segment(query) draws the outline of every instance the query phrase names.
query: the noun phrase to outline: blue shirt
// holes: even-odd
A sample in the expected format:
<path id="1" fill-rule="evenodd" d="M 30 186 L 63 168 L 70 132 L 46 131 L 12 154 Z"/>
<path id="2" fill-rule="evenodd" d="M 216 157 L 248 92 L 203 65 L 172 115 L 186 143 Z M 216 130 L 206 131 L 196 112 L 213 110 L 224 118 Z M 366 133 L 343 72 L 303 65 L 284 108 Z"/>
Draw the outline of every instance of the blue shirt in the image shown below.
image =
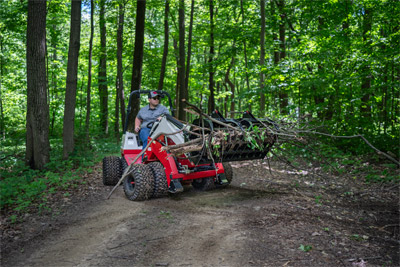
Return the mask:
<path id="1" fill-rule="evenodd" d="M 160 104 L 153 109 L 150 108 L 150 105 L 148 105 L 144 107 L 142 107 L 138 113 L 137 118 L 141 120 L 142 121 L 141 128 L 143 128 L 147 127 L 149 123 L 155 122 L 157 118 L 163 114 L 170 114 L 167 108 L 164 106 Z"/>

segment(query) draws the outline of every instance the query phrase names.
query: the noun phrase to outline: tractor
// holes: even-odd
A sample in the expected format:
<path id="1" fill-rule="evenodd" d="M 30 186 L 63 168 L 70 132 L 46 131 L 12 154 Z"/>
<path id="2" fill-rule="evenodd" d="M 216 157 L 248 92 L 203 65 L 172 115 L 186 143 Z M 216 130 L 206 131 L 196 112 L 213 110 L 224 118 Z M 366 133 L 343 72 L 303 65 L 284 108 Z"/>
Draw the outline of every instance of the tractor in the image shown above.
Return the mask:
<path id="1" fill-rule="evenodd" d="M 123 182 L 123 188 L 126 196 L 129 200 L 138 201 L 166 196 L 170 193 L 178 193 L 184 190 L 184 185 L 191 185 L 195 189 L 203 191 L 215 188 L 224 188 L 232 182 L 232 168 L 228 162 L 259 159 L 263 159 L 266 155 L 275 141 L 276 136 L 272 134 L 272 138 L 265 139 L 265 145 L 256 147 L 252 146 L 242 137 L 235 138 L 240 140 L 230 140 L 218 153 L 218 160 L 210 153 L 206 149 L 184 153 L 178 156 L 173 155 L 163 148 L 170 146 L 184 145 L 197 137 L 195 133 L 216 131 L 227 132 L 231 129 L 237 129 L 243 133 L 264 126 L 275 127 L 273 121 L 267 119 L 263 120 L 256 119 L 249 111 L 244 112 L 242 119 L 225 119 L 217 110 L 212 113 L 210 119 L 202 118 L 194 120 L 192 124 L 184 123 L 174 118 L 174 111 L 170 95 L 166 92 L 161 90 L 157 91 L 161 98 L 167 97 L 169 101 L 169 107 L 172 115 L 162 115 L 161 119 L 147 126 L 151 128 L 148 140 L 148 148 L 141 157 L 137 156 L 142 152 L 143 146 L 138 134 L 127 131 L 128 121 L 133 97 L 140 98 L 140 94 L 147 94 L 151 91 L 143 90 L 132 91 L 129 97 L 126 119 L 122 138 L 121 157 L 113 156 L 108 156 L 103 159 L 103 184 L 109 186 L 115 186 L 124 174 L 126 176 Z"/>

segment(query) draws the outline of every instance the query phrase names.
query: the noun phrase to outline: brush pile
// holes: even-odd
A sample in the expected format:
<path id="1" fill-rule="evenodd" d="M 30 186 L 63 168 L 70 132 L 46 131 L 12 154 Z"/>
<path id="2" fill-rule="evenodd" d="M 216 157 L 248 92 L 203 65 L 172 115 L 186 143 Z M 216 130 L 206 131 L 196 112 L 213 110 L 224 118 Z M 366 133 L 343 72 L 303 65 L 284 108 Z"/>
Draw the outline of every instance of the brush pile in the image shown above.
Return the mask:
<path id="1" fill-rule="evenodd" d="M 196 106 L 184 101 L 187 107 L 185 111 L 199 117 L 192 124 L 184 123 L 190 127 L 185 131 L 186 142 L 182 144 L 166 146 L 162 148 L 178 158 L 184 156 L 197 164 L 204 164 L 214 162 L 223 162 L 264 159 L 269 151 L 280 160 L 291 165 L 286 157 L 282 158 L 275 153 L 271 151 L 272 146 L 279 140 L 280 145 L 285 143 L 309 150 L 316 141 L 316 136 L 324 136 L 332 138 L 348 139 L 357 138 L 361 139 L 378 154 L 390 160 L 400 167 L 400 162 L 394 157 L 376 148 L 363 135 L 343 136 L 335 136 L 328 133 L 321 132 L 306 120 L 298 117 L 297 120 L 275 121 L 266 118 L 262 119 L 255 118 L 251 113 L 247 111 L 243 113 L 241 119 L 225 119 L 218 111 L 214 111 L 210 116 L 204 113 Z M 282 148 L 275 146 L 278 151 L 282 152 Z"/>
<path id="2" fill-rule="evenodd" d="M 276 141 L 277 137 L 273 132 L 279 130 L 272 121 L 256 119 L 251 113 L 245 112 L 242 119 L 226 119 L 216 111 L 210 116 L 203 113 L 196 107 L 186 103 L 189 107 L 185 111 L 200 117 L 190 124 L 190 129 L 184 132 L 187 139 L 184 144 L 166 146 L 162 148 L 178 158 L 183 156 L 198 164 L 204 164 L 214 162 L 221 162 L 238 161 L 258 159 L 263 159 Z"/>

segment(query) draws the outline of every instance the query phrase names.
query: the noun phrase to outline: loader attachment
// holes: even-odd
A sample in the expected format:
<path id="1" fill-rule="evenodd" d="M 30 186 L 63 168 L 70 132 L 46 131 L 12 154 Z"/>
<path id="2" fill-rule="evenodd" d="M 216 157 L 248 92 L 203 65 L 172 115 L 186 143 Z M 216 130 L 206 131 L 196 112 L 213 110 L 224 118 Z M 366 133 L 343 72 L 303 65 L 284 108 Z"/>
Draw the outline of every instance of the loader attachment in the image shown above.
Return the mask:
<path id="1" fill-rule="evenodd" d="M 241 119 L 225 119 L 216 109 L 211 115 L 212 119 L 196 119 L 192 124 L 202 127 L 204 134 L 207 134 L 208 142 L 200 151 L 190 152 L 190 159 L 197 164 L 203 164 L 215 162 L 224 162 L 263 159 L 265 157 L 276 140 L 276 136 L 274 132 L 278 131 L 276 124 L 272 121 L 268 119 L 257 119 L 248 111 L 244 112 Z M 189 135 L 189 140 L 196 137 L 193 135 Z"/>

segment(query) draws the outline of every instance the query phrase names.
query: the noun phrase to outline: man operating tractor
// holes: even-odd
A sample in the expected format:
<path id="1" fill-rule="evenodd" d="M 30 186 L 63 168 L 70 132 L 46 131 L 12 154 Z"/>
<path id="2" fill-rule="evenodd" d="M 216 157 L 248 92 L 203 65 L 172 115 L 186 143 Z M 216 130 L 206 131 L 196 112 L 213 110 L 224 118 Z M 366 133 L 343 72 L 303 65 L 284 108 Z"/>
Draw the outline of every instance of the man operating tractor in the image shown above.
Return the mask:
<path id="1" fill-rule="evenodd" d="M 147 141 L 150 133 L 151 127 L 155 121 L 160 119 L 162 114 L 170 114 L 167 108 L 161 104 L 160 105 L 161 100 L 161 96 L 159 95 L 157 91 L 152 91 L 148 93 L 148 98 L 149 104 L 141 108 L 137 115 L 135 119 L 135 132 L 139 133 L 139 137 L 143 144 L 144 149 L 147 145 Z"/>

